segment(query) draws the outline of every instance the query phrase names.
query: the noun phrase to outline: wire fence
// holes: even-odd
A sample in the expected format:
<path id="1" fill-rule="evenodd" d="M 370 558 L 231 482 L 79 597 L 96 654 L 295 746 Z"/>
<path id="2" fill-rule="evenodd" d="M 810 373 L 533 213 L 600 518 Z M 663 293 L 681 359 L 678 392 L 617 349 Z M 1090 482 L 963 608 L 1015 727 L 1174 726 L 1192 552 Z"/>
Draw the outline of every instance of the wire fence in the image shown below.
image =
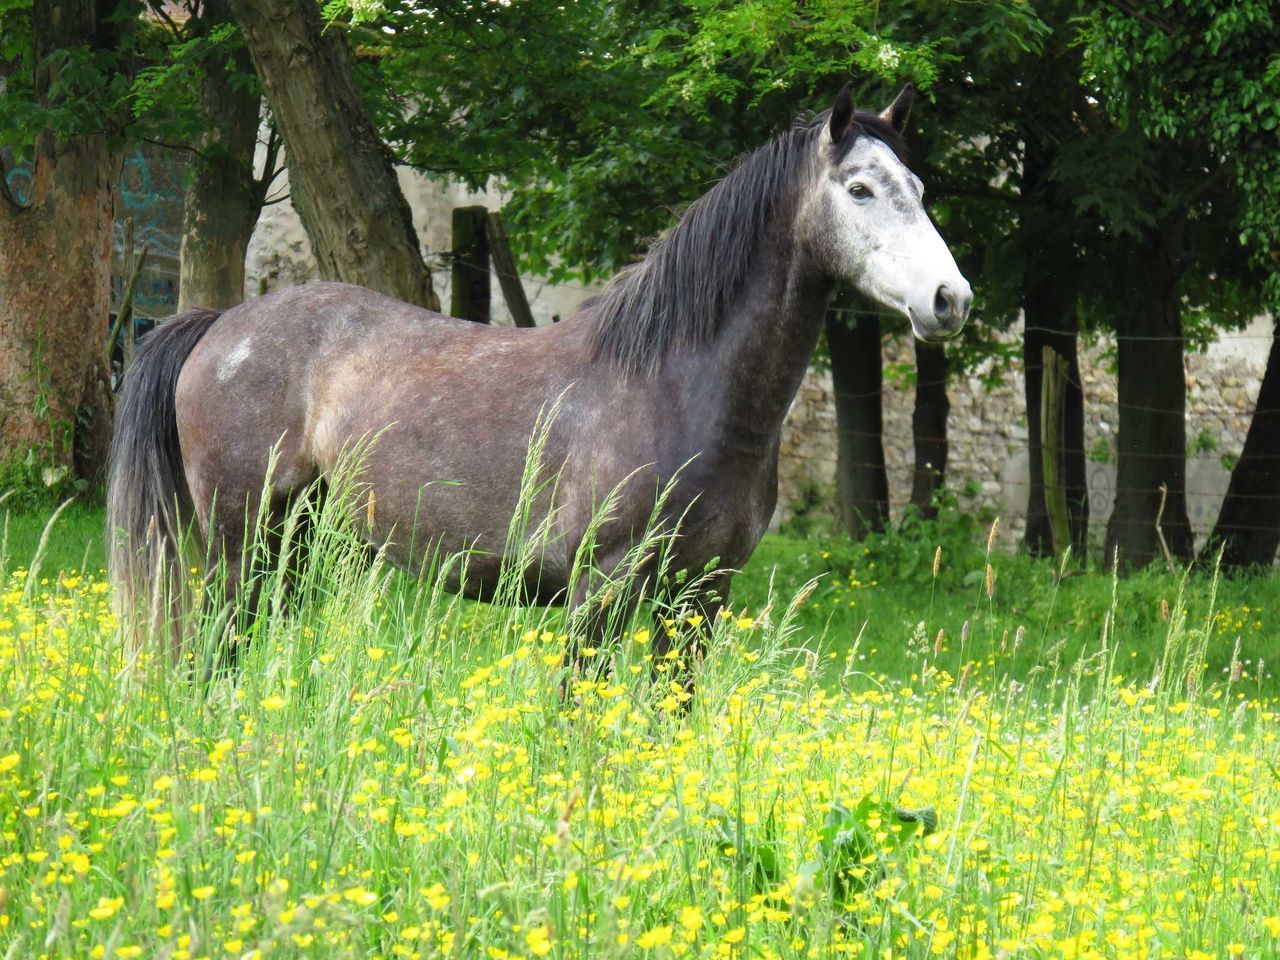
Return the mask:
<path id="1" fill-rule="evenodd" d="M 1273 333 L 1265 334 L 1226 330 L 1205 334 L 1185 334 L 1174 336 L 1127 334 L 1109 330 L 1068 331 L 1037 325 L 1023 325 L 1015 328 L 1023 333 L 1032 332 L 1049 334 L 1065 338 L 1078 337 L 1087 344 L 1095 341 L 1101 343 L 1119 342 L 1140 343 L 1180 342 L 1186 345 L 1208 345 L 1225 342 L 1270 342 L 1275 338 Z M 490 271 L 495 279 L 506 278 L 550 288 L 571 290 L 592 296 L 600 293 L 607 281 L 588 286 L 562 279 L 553 280 L 501 271 L 491 265 Z M 828 313 L 843 317 L 896 318 L 896 314 L 881 310 L 833 305 L 828 308 Z M 434 255 L 432 267 L 446 272 L 452 264 L 451 253 L 447 251 Z"/>
<path id="2" fill-rule="evenodd" d="M 929 431 L 921 434 L 891 427 L 881 432 L 825 425 L 822 430 L 837 438 L 842 435 L 869 441 L 881 438 L 886 461 L 861 457 L 843 461 L 851 470 L 885 469 L 894 492 L 888 503 L 898 513 L 910 503 L 908 492 L 916 469 L 914 451 L 916 442 L 948 445 L 947 487 L 965 508 L 987 507 L 1013 520 L 1022 518 L 1034 486 L 1030 476 L 1030 458 L 1035 455 L 1027 441 L 1001 437 L 997 443 L 985 432 L 953 427 L 944 435 Z M 1216 451 L 1200 450 L 1189 444 L 1187 453 L 1134 451 L 1135 458 L 1182 469 L 1179 483 L 1190 522 L 1194 530 L 1205 533 L 1215 522 L 1228 485 L 1229 466 Z M 1118 457 L 1113 450 L 1105 461 L 1092 456 L 1098 448 L 1068 446 L 1070 455 L 1085 456 L 1083 492 L 1092 516 L 1100 522 L 1151 526 L 1151 521 L 1111 516 L 1117 498 L 1157 496 L 1157 489 L 1118 483 Z M 794 512 L 796 504 L 813 499 L 812 481 L 830 482 L 830 489 L 821 486 L 820 509 L 834 510 L 836 444 L 829 443 L 783 458 L 784 513 Z M 1275 501 L 1277 495 L 1263 492 L 1241 492 L 1237 499 L 1259 508 Z M 1253 529 L 1280 530 L 1261 522 L 1249 524 Z"/>

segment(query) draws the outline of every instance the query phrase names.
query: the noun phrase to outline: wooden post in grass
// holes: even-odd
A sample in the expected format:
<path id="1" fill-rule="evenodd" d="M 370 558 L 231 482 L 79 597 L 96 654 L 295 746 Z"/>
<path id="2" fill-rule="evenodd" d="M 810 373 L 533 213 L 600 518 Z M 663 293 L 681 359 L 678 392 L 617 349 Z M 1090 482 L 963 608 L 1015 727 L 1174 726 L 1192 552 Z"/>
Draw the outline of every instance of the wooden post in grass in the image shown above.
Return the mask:
<path id="1" fill-rule="evenodd" d="M 1048 345 L 1043 350 L 1043 364 L 1041 410 L 1041 447 L 1043 470 L 1044 494 L 1055 558 L 1060 561 L 1071 545 L 1070 525 L 1063 471 L 1063 425 L 1068 367 L 1067 361 Z"/>
<path id="2" fill-rule="evenodd" d="M 456 317 L 488 324 L 491 318 L 489 263 L 490 255 L 486 229 L 487 211 L 483 206 L 455 207 L 452 212 L 451 314 Z"/>
<path id="3" fill-rule="evenodd" d="M 536 326 L 529 304 L 519 276 L 516 263 L 506 233 L 501 213 L 496 211 L 488 214 L 486 222 L 487 237 L 494 268 L 499 280 L 505 301 L 512 316 L 515 326 L 524 328 Z"/>

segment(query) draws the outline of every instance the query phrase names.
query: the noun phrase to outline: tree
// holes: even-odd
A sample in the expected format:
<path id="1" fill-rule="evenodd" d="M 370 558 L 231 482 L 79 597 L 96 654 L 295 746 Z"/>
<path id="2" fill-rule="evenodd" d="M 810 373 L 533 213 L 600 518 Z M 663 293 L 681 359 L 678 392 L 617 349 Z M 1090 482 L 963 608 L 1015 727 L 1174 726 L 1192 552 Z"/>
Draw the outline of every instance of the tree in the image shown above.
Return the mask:
<path id="1" fill-rule="evenodd" d="M 826 346 L 830 361 L 837 433 L 836 506 L 839 523 L 854 541 L 885 528 L 889 519 L 889 492 L 883 441 L 881 324 L 879 315 L 843 288 L 825 317 Z"/>
<path id="2" fill-rule="evenodd" d="M 391 155 L 374 128 L 354 76 L 350 52 L 340 29 L 326 29 L 315 0 L 229 0 L 284 142 L 288 159 L 291 198 L 309 237 L 322 277 L 359 283 L 415 304 L 440 308 L 420 250 L 410 211 L 397 181 Z"/>
<path id="3" fill-rule="evenodd" d="M 1273 338 L 1255 410 L 1240 458 L 1232 471 L 1230 482 L 1214 528 L 1202 553 L 1203 559 L 1212 560 L 1218 549 L 1222 550 L 1222 566 L 1227 569 L 1237 570 L 1252 567 L 1268 567 L 1273 563 L 1280 541 L 1280 512 L 1275 508 L 1280 490 L 1280 425 L 1280 334 Z"/>
<path id="4" fill-rule="evenodd" d="M 938 512 L 936 494 L 944 487 L 949 447 L 947 426 L 950 404 L 946 388 L 949 364 L 945 345 L 915 341 L 916 369 L 915 399 L 912 420 L 914 459 L 910 503 L 921 516 L 927 519 L 935 517 Z"/>
<path id="5" fill-rule="evenodd" d="M 227 308 L 243 301 L 245 281 L 245 259 L 252 234 L 276 176 L 279 140 L 273 125 L 270 129 L 261 176 L 253 175 L 261 119 L 262 89 L 253 73 L 247 50 L 235 32 L 227 0 L 204 0 L 198 15 L 187 21 L 187 40 L 206 40 L 197 63 L 197 115 L 202 119 L 193 146 L 196 155 L 186 192 L 180 263 L 179 311 L 197 307 Z"/>
<path id="6" fill-rule="evenodd" d="M 0 169 L 0 463 L 3 485 L 59 489 L 75 477 L 93 479 L 104 465 L 111 424 L 111 396 L 103 346 L 109 310 L 109 263 L 122 119 L 118 107 L 128 88 L 135 9 L 127 0 L 43 0 L 30 6 L 18 5 L 0 14 L 0 72 L 0 130 L 31 168 L 30 183 L 19 197 Z"/>
<path id="7" fill-rule="evenodd" d="M 1274 147 L 1280 119 L 1280 58 L 1275 57 L 1276 10 L 1263 0 L 1171 0 L 1161 3 L 1117 2 L 1094 14 L 1087 23 L 1086 69 L 1097 79 L 1113 118 L 1189 156 L 1191 208 L 1175 212 L 1176 228 L 1186 235 L 1213 214 L 1204 249 L 1229 258 L 1248 253 L 1252 270 L 1233 263 L 1237 283 L 1255 287 L 1254 301 L 1280 314 L 1280 154 Z M 1280 543 L 1280 475 L 1276 474 L 1280 441 L 1261 398 L 1254 418 L 1210 544 L 1228 543 L 1223 564 L 1230 566 L 1271 562 Z M 1165 248 L 1149 253 L 1157 267 L 1170 256 Z M 1222 237 L 1238 236 L 1241 247 L 1223 249 Z M 1277 354 L 1272 350 L 1265 380 L 1280 377 L 1272 368 Z M 1235 319 L 1245 312 L 1238 299 L 1232 304 Z M 1275 388 L 1266 392 L 1269 405 Z"/>
<path id="8" fill-rule="evenodd" d="M 1087 552 L 1089 511 L 1084 443 L 1084 401 L 1078 354 L 1078 299 L 1082 253 L 1091 246 L 1099 228 L 1094 219 L 1077 215 L 1070 195 L 1062 188 L 1056 167 L 1064 143 L 1078 143 L 1091 133 L 1080 121 L 1088 112 L 1088 95 L 1080 80 L 1082 55 L 1078 45 L 1060 41 L 1040 44 L 1033 55 L 1020 58 L 1020 108 L 1015 114 L 1017 135 L 1022 145 L 1017 172 L 1016 230 L 1012 237 L 1020 267 L 1020 297 L 1024 314 L 1023 359 L 1025 400 L 1027 415 L 1029 481 L 1024 545 L 1034 556 L 1053 556 L 1054 550 L 1046 501 L 1041 429 L 1044 347 L 1049 347 L 1068 362 L 1061 457 L 1073 556 L 1083 562 Z M 1054 37 L 1069 36 L 1071 19 L 1081 13 L 1076 2 L 1043 4 L 1039 9 Z"/>
<path id="9" fill-rule="evenodd" d="M 179 311 L 196 306 L 226 308 L 243 301 L 246 257 L 249 240 L 273 185 L 284 168 L 278 166 L 280 141 L 268 113 L 261 175 L 255 173 L 255 155 L 263 122 L 261 88 L 226 0 L 188 0 L 184 16 L 174 16 L 164 0 L 149 0 L 139 32 L 140 55 L 144 62 L 129 94 L 132 111 L 131 140 L 167 149 L 183 158 L 187 169 L 180 257 Z"/>

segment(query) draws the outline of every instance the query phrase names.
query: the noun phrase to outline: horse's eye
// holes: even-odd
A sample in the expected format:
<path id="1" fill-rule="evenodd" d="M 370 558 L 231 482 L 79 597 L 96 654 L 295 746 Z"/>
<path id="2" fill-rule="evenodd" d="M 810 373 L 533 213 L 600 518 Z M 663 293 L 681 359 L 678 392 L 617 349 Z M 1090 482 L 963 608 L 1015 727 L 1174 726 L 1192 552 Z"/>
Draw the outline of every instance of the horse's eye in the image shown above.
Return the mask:
<path id="1" fill-rule="evenodd" d="M 856 183 L 849 188 L 850 195 L 859 200 L 872 198 L 873 192 L 865 185 L 861 183 Z"/>

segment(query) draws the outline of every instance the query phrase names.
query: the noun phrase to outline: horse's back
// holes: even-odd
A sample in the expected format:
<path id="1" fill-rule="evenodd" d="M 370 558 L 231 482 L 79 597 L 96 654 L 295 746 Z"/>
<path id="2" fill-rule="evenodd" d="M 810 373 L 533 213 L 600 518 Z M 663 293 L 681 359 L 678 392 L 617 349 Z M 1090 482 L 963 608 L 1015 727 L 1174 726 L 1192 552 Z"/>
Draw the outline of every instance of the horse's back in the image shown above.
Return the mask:
<path id="1" fill-rule="evenodd" d="M 216 491 L 220 502 L 253 503 L 276 449 L 272 491 L 283 495 L 330 471 L 359 443 L 370 440 L 363 476 L 375 493 L 377 537 L 445 542 L 449 550 L 470 547 L 500 551 L 515 507 L 528 446 L 540 412 L 555 403 L 574 381 L 585 358 L 580 339 L 568 326 L 527 330 L 489 326 L 451 318 L 347 283 L 312 283 L 259 298 L 225 312 L 192 353 L 179 378 L 177 402 L 184 461 L 193 498 L 203 516 Z M 567 444 L 561 435 L 551 444 L 548 463 L 567 457 Z"/>

